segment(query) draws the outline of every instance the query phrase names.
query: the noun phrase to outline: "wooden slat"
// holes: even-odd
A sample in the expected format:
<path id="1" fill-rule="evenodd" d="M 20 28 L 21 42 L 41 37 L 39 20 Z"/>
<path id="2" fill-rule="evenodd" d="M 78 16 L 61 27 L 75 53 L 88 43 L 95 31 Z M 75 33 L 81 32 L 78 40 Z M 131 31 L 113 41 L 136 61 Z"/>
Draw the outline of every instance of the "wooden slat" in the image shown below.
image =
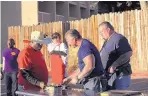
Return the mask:
<path id="1" fill-rule="evenodd" d="M 102 46 L 103 42 L 103 40 L 98 30 L 98 26 L 101 22 L 106 21 L 110 22 L 114 27 L 115 31 L 119 33 L 124 35 L 128 40 L 131 46 L 133 51 L 133 55 L 131 58 L 131 63 L 133 71 L 134 72 L 148 72 L 148 50 L 147 52 L 148 46 L 148 21 L 148 13 L 140 10 L 134 10 L 130 11 L 126 11 L 121 13 L 116 13 L 102 14 L 92 15 L 90 18 L 86 19 L 76 20 L 72 21 L 68 21 L 70 25 L 70 29 L 77 29 L 82 35 L 82 37 L 88 39 L 96 45 L 99 50 Z M 61 34 L 62 40 L 63 42 L 64 36 L 63 36 L 65 32 L 63 29 L 63 25 L 65 27 L 66 24 L 60 21 L 58 22 L 50 22 L 45 24 L 29 26 L 12 26 L 8 28 L 8 38 L 14 38 L 16 42 L 16 47 L 20 48 L 20 49 L 24 48 L 25 44 L 23 42 L 24 39 L 30 39 L 31 32 L 37 30 L 47 34 L 50 38 L 53 32 L 58 32 Z M 46 63 L 49 63 L 49 58 L 48 53 L 47 46 L 43 46 L 42 52 L 45 57 Z M 73 49 L 69 49 L 69 54 L 74 51 L 70 51 Z M 75 53 L 74 57 L 77 57 Z M 75 52 L 77 51 L 75 48 Z"/>

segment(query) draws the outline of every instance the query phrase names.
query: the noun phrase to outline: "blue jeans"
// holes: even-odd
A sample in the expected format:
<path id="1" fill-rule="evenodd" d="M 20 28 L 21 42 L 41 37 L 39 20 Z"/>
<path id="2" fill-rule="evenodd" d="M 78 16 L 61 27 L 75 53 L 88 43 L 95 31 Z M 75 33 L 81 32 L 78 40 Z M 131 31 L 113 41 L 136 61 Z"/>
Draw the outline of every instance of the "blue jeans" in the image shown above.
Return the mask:
<path id="1" fill-rule="evenodd" d="M 6 89 L 7 96 L 17 96 L 15 93 L 15 92 L 17 89 L 18 88 L 17 77 L 18 72 L 4 72 L 4 77 L 5 81 Z"/>
<path id="2" fill-rule="evenodd" d="M 116 90 L 124 90 L 128 89 L 129 85 L 130 87 L 131 80 L 131 76 L 129 75 L 127 76 L 121 76 L 117 77 L 117 79 L 115 81 L 115 86 L 114 86 Z"/>

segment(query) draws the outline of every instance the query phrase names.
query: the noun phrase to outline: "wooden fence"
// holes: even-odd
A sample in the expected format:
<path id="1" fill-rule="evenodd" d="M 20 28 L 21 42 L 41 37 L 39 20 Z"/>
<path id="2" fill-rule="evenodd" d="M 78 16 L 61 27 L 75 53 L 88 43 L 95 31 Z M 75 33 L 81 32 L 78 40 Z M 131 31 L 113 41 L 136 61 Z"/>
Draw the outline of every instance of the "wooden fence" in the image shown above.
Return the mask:
<path id="1" fill-rule="evenodd" d="M 22 42 L 23 39 L 29 39 L 30 37 L 30 32 L 34 30 L 38 30 L 43 32 L 49 35 L 56 31 L 60 32 L 61 35 L 64 36 L 64 34 L 68 29 L 72 29 L 74 28 L 78 30 L 82 35 L 83 37 L 88 39 L 96 45 L 99 51 L 103 43 L 103 40 L 100 35 L 98 31 L 98 25 L 103 21 L 109 21 L 114 27 L 115 31 L 120 33 L 127 37 L 127 38 L 129 41 L 133 50 L 133 55 L 131 59 L 131 63 L 132 67 L 134 73 L 148 73 L 148 50 L 147 52 L 148 46 L 148 13 L 145 12 L 141 10 L 131 10 L 133 11 L 128 11 L 120 13 L 113 13 L 105 14 L 99 15 L 101 14 L 91 16 L 91 17 L 87 19 L 75 20 L 76 21 L 60 22 L 48 23 L 35 26 L 20 26 L 10 27 L 8 28 L 9 36 L 9 37 L 13 37 L 16 41 L 16 47 L 20 48 L 21 50 L 24 46 L 24 44 Z M 47 62 L 48 62 L 48 58 L 47 49 L 45 45 L 44 47 L 42 50 L 42 51 L 45 56 Z M 74 52 L 76 52 L 77 49 L 76 48 Z"/>
<path id="2" fill-rule="evenodd" d="M 61 35 L 61 37 L 63 37 L 63 33 L 62 33 L 63 31 L 62 22 L 54 22 L 52 23 L 45 24 L 30 26 L 19 26 L 9 27 L 8 30 L 8 37 L 10 38 L 14 38 L 16 42 L 16 47 L 20 49 L 20 50 L 22 49 L 27 45 L 28 45 L 27 43 L 23 43 L 23 40 L 30 40 L 31 36 L 30 36 L 32 31 L 36 31 L 35 30 L 43 32 L 45 35 L 45 33 L 50 36 L 51 34 L 55 32 L 59 32 Z M 48 46 L 44 45 L 41 51 L 42 51 L 42 52 L 45 57 L 46 63 L 48 67 L 48 70 L 50 70 L 49 65 L 49 59 L 47 47 Z M 62 39 L 63 41 L 63 38 Z"/>

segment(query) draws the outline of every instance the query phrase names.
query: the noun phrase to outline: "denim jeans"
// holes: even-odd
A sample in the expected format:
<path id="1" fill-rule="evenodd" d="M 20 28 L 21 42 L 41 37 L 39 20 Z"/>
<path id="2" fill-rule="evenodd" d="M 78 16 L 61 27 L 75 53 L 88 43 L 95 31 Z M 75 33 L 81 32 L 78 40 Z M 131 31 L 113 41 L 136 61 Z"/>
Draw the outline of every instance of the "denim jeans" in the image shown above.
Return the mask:
<path id="1" fill-rule="evenodd" d="M 117 77 L 117 79 L 115 81 L 115 89 L 120 90 L 127 90 L 130 85 L 131 81 L 131 76 L 129 75 L 125 76 L 121 76 Z"/>
<path id="2" fill-rule="evenodd" d="M 4 77 L 5 81 L 6 89 L 7 96 L 16 96 L 15 92 L 16 92 L 18 88 L 17 77 L 18 72 L 17 71 L 15 72 L 6 72 L 4 73 Z"/>
<path id="3" fill-rule="evenodd" d="M 113 82 L 113 86 L 109 86 L 108 85 L 107 90 L 127 90 L 130 85 L 131 81 L 131 75 L 126 75 L 128 76 L 120 76 L 116 77 L 115 81 Z"/>

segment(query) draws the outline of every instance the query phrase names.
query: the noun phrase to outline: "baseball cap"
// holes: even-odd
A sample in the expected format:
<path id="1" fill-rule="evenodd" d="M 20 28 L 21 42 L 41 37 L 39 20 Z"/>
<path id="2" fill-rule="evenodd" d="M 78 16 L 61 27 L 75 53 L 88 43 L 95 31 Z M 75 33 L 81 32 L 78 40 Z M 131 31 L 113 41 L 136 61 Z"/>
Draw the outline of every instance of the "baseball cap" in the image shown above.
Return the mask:
<path id="1" fill-rule="evenodd" d="M 32 42 L 30 41 L 34 42 L 42 44 L 48 44 L 52 42 L 52 39 L 48 37 L 46 38 L 44 38 L 44 33 L 39 31 L 33 31 L 31 34 L 31 40 L 28 40 L 29 41 L 26 43 Z M 23 41 L 26 42 L 27 40 L 25 40 Z"/>

